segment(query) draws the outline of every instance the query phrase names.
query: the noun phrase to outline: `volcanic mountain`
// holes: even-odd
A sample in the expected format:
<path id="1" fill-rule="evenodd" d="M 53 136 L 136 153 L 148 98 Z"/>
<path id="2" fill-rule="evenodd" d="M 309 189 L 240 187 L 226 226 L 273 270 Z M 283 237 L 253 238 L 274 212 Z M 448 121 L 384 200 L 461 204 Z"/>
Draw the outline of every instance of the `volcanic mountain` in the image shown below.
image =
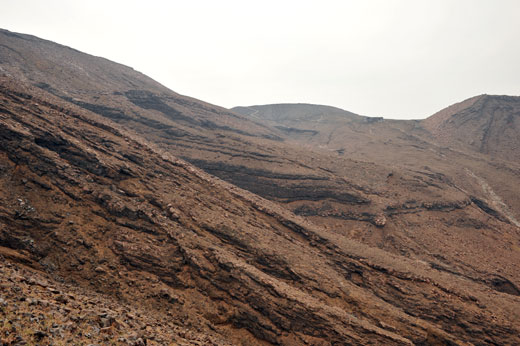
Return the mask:
<path id="1" fill-rule="evenodd" d="M 326 106 L 297 106 L 300 108 L 288 113 L 285 110 L 264 119 L 256 109 L 243 115 L 177 94 L 130 68 L 31 36 L 0 31 L 0 249 L 9 266 L 3 266 L 1 273 L 15 273 L 12 280 L 2 280 L 3 287 L 10 287 L 1 295 L 4 321 L 0 337 L 14 343 L 15 338 L 55 340 L 62 334 L 71 339 L 163 344 L 174 341 L 180 344 L 300 345 L 374 344 L 518 344 L 520 242 L 517 222 L 519 166 L 503 160 L 491 160 L 486 154 L 442 147 L 422 123 L 371 119 Z M 105 302 L 106 311 L 96 311 L 91 302 Z M 15 311 L 36 310 L 44 317 L 26 315 Z M 315 109 L 323 109 L 322 120 L 316 122 Z M 54 333 L 61 323 L 74 326 Z M 284 121 L 277 115 L 289 114 L 293 120 Z M 45 323 L 52 314 L 57 327 Z M 344 132 L 333 133 L 332 128 L 344 127 Z M 101 333 L 100 328 L 110 328 L 112 334 Z"/>
<path id="2" fill-rule="evenodd" d="M 436 141 L 445 146 L 460 147 L 518 163 L 520 159 L 520 97 L 505 96 L 481 95 L 451 106 L 435 114 L 423 121 L 423 126 L 432 133 Z"/>

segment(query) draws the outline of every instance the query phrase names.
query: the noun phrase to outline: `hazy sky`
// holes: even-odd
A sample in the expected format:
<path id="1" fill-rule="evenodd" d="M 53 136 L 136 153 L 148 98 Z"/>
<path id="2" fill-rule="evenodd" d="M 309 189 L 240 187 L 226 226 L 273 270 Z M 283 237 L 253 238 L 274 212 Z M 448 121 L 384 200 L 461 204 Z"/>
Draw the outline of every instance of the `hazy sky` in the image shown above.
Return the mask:
<path id="1" fill-rule="evenodd" d="M 13 31 L 32 34 L 128 65 L 148 75 L 177 92 L 226 107 L 241 105 L 294 102 L 326 104 L 340 107 L 359 114 L 392 118 L 423 118 L 451 104 L 481 93 L 520 95 L 520 0 L 464 0 L 282 1 L 215 1 L 109 1 L 0 0 L 0 27 Z"/>

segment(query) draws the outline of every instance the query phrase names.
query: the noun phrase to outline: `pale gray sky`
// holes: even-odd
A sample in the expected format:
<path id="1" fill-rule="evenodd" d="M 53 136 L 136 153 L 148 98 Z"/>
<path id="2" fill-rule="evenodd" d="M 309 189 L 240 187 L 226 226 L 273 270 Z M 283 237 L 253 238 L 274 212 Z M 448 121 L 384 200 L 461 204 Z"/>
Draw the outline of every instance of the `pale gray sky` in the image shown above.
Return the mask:
<path id="1" fill-rule="evenodd" d="M 142 1 L 0 0 L 0 27 L 13 31 L 31 34 L 128 65 L 146 74 L 177 92 L 225 107 L 257 104 L 299 102 L 333 105 L 359 114 L 391 118 L 423 118 L 451 104 L 481 93 L 520 95 L 520 0 L 441 0 L 277 1 L 192 0 L 188 1 Z"/>

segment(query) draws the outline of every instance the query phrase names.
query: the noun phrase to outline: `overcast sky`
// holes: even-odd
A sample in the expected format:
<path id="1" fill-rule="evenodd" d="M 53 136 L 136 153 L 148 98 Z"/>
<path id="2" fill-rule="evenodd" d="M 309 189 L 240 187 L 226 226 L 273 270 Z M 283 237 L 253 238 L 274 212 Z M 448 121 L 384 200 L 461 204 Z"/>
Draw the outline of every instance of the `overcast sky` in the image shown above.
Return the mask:
<path id="1" fill-rule="evenodd" d="M 13 31 L 31 34 L 128 65 L 146 74 L 177 92 L 225 107 L 259 104 L 297 102 L 333 105 L 359 114 L 392 118 L 423 118 L 451 104 L 481 93 L 520 95 L 520 0 L 464 0 L 282 1 L 215 1 L 113 1 L 1 0 L 0 27 Z"/>

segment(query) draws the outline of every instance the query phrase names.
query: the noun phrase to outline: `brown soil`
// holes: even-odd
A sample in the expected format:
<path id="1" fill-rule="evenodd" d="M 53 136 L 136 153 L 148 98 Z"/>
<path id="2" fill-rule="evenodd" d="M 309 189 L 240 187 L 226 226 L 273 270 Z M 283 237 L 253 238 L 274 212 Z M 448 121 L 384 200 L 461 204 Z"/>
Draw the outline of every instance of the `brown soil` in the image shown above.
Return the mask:
<path id="1" fill-rule="evenodd" d="M 0 31 L 0 130 L 0 252 L 4 258 L 1 282 L 5 285 L 2 333 L 4 343 L 37 342 L 36 337 L 57 344 L 76 338 L 79 345 L 89 332 L 93 342 L 266 345 L 420 344 L 424 345 L 475 344 L 519 344 L 520 231 L 514 221 L 520 219 L 519 165 L 456 145 L 447 149 L 419 122 L 372 120 L 329 107 L 299 105 L 295 111 L 288 104 L 264 121 L 258 108 L 240 115 L 172 92 L 132 69 L 30 36 Z M 105 313 L 114 317 L 111 337 L 94 333 Z M 75 326 L 54 335 L 52 323 L 67 325 L 75 321 Z M 30 305 L 34 299 L 47 301 L 50 305 Z M 36 318 L 27 312 L 38 306 Z M 127 312 L 136 317 L 129 323 Z M 92 315 L 82 314 L 90 306 Z"/>

